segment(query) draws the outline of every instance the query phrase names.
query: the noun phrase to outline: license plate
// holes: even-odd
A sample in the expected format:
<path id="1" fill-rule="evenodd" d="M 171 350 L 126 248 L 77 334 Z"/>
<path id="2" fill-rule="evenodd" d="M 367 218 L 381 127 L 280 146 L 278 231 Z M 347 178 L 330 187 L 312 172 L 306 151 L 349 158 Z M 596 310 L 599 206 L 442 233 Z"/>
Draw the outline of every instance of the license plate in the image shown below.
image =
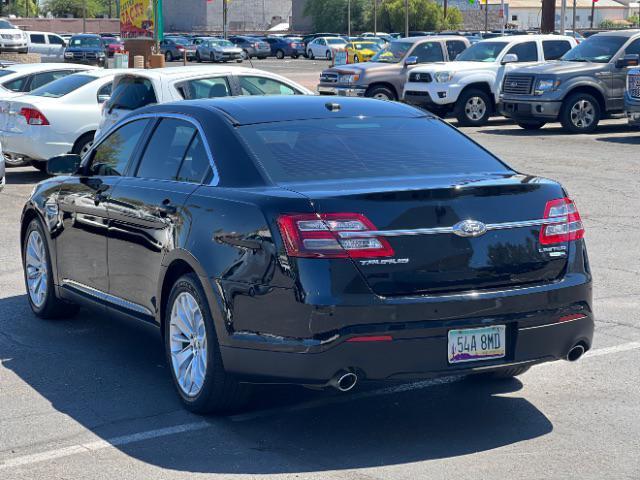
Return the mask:
<path id="1" fill-rule="evenodd" d="M 503 358 L 505 355 L 506 333 L 506 327 L 502 325 L 470 329 L 450 330 L 448 333 L 448 360 L 450 364 Z"/>

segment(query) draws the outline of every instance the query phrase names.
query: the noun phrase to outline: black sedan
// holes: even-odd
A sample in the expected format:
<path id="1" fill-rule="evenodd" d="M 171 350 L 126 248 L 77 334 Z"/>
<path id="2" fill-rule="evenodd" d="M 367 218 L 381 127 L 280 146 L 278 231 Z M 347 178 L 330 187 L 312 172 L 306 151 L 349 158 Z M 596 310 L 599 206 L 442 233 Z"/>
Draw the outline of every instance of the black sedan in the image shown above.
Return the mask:
<path id="1" fill-rule="evenodd" d="M 49 160 L 49 172 L 59 176 L 39 183 L 23 210 L 21 239 L 28 299 L 35 314 L 44 318 L 73 315 L 81 305 L 92 305 L 117 315 L 149 322 L 161 328 L 173 379 L 182 402 L 194 412 L 225 411 L 243 405 L 251 383 L 290 383 L 350 391 L 359 381 L 408 379 L 474 373 L 496 378 L 522 374 L 533 364 L 560 359 L 577 360 L 592 344 L 591 278 L 580 215 L 562 186 L 551 180 L 518 173 L 447 124 L 407 105 L 350 97 L 327 103 L 326 97 L 288 97 L 242 97 L 159 105 L 136 111 L 98 139 L 83 160 L 71 154 Z"/>

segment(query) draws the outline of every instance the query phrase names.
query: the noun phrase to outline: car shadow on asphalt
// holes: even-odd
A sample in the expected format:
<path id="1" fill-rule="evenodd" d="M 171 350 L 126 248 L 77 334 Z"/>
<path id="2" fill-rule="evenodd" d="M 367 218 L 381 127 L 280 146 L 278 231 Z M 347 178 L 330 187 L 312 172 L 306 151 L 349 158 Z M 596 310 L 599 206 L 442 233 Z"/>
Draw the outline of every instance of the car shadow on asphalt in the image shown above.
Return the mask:
<path id="1" fill-rule="evenodd" d="M 494 135 L 514 136 L 525 137 L 555 136 L 566 135 L 573 135 L 562 128 L 560 124 L 555 124 L 547 125 L 538 130 L 527 130 L 519 127 L 513 128 L 490 128 L 494 125 L 491 124 L 477 132 L 480 133 Z M 605 124 L 599 126 L 596 131 L 590 134 L 576 134 L 576 136 L 590 136 L 592 137 L 605 134 L 627 133 L 635 131 L 626 124 Z"/>
<path id="2" fill-rule="evenodd" d="M 522 387 L 521 380 L 485 381 L 468 379 L 379 395 L 381 384 L 361 385 L 350 398 L 333 391 L 314 391 L 292 386 L 260 386 L 256 390 L 252 404 L 245 414 L 207 417 L 208 429 L 113 446 L 133 458 L 161 468 L 184 471 L 229 474 L 260 474 L 313 472 L 398 465 L 483 452 L 544 436 L 554 429 L 548 418 L 531 403 L 516 394 Z M 3 367 L 10 370 L 51 404 L 52 408 L 105 440 L 173 425 L 199 421 L 198 417 L 183 410 L 173 390 L 157 328 L 113 318 L 83 309 L 76 318 L 51 321 L 38 320 L 28 309 L 26 295 L 0 299 L 0 357 Z"/>
<path id="3" fill-rule="evenodd" d="M 41 172 L 33 167 L 27 166 L 28 167 L 11 168 L 7 168 L 5 173 L 6 175 L 6 180 L 7 184 L 18 184 L 16 185 L 34 184 L 51 177 L 43 172 Z"/>
<path id="4" fill-rule="evenodd" d="M 607 142 L 616 144 L 631 145 L 640 145 L 640 131 L 637 131 L 635 135 L 624 137 L 604 137 L 595 139 L 602 142 Z"/>

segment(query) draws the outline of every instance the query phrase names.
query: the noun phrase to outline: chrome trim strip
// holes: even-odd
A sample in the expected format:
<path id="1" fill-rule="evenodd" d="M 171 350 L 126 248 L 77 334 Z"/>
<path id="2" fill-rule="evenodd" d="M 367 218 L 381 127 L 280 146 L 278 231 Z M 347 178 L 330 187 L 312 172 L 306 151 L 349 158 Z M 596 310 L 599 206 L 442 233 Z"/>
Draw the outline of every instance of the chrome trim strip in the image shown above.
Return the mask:
<path id="1" fill-rule="evenodd" d="M 132 311 L 150 316 L 154 316 L 150 310 L 143 306 L 104 292 L 100 290 L 69 279 L 62 279 L 63 284 L 79 291 L 93 297 Z"/>
<path id="2" fill-rule="evenodd" d="M 338 232 L 339 238 L 361 238 L 384 237 L 409 236 L 444 234 L 450 234 L 454 233 L 454 227 L 439 227 L 435 228 L 429 228 L 397 230 L 368 231 L 356 232 Z M 553 224 L 566 223 L 568 219 L 566 216 L 554 218 L 502 223 L 488 224 L 486 226 L 487 231 L 520 228 Z"/>
<path id="3" fill-rule="evenodd" d="M 524 331 L 543 328 L 556 326 L 568 324 L 581 320 L 588 318 L 587 315 L 583 315 L 585 316 L 569 320 L 562 321 L 558 321 L 551 323 L 536 326 L 519 328 L 518 330 L 520 331 Z"/>

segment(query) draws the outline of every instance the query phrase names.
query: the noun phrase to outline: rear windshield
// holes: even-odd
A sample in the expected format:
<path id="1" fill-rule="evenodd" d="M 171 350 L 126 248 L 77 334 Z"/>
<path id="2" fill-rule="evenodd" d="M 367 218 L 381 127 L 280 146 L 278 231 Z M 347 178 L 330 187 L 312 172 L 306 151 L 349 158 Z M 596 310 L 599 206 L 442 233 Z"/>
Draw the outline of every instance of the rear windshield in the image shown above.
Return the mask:
<path id="1" fill-rule="evenodd" d="M 238 131 L 257 160 L 275 183 L 318 181 L 331 181 L 343 179 L 357 179 L 488 173 L 503 173 L 511 171 L 500 161 L 456 131 L 439 120 L 422 118 L 368 118 L 328 119 L 259 124 L 240 127 Z"/>
<path id="2" fill-rule="evenodd" d="M 68 94 L 89 83 L 98 79 L 95 77 L 86 75 L 76 74 L 64 77 L 47 84 L 30 92 L 30 95 L 45 97 L 58 98 Z"/>
<path id="3" fill-rule="evenodd" d="M 0 69 L 0 77 L 2 77 L 11 74 L 16 73 L 16 72 L 12 70 Z"/>

